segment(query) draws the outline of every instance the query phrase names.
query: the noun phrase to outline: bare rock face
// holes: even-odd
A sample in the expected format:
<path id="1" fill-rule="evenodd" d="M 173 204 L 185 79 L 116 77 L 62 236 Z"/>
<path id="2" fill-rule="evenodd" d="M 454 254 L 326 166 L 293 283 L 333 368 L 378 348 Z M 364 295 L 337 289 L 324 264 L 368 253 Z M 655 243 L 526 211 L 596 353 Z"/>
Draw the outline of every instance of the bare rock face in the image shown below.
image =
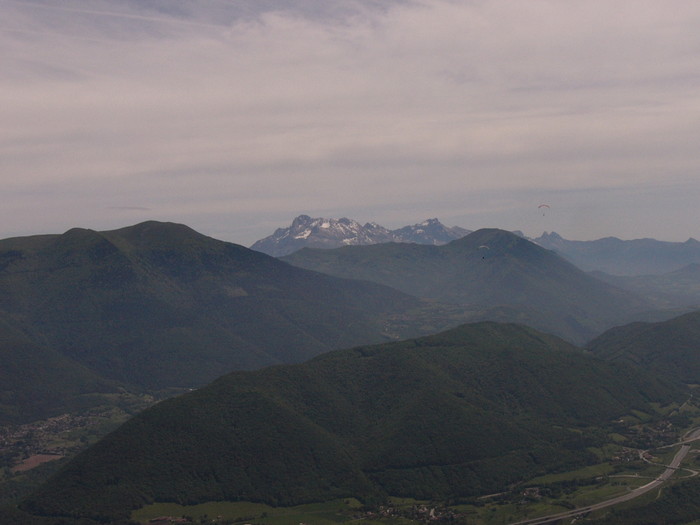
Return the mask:
<path id="1" fill-rule="evenodd" d="M 437 218 L 429 219 L 421 223 L 394 230 L 390 230 L 375 223 L 367 223 L 363 225 L 354 220 L 346 218 L 335 219 L 331 218 L 312 218 L 306 215 L 300 215 L 294 219 L 290 227 L 277 229 L 272 235 L 258 241 L 251 246 L 252 249 L 277 257 L 287 255 L 305 247 L 327 249 L 350 245 L 367 245 L 391 242 L 408 242 L 421 244 L 442 245 L 466 235 L 471 231 L 457 227 L 445 227 Z"/>

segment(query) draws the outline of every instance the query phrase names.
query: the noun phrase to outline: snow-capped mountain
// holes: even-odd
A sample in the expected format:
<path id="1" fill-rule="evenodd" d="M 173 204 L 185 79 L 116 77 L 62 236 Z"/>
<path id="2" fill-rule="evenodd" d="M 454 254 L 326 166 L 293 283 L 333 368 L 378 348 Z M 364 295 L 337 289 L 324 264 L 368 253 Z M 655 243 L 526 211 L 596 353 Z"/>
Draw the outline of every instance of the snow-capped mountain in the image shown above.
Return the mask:
<path id="1" fill-rule="evenodd" d="M 443 244 L 467 235 L 471 231 L 457 227 L 445 227 L 437 218 L 429 219 L 421 223 L 391 231 L 375 223 L 367 223 L 363 225 L 354 220 L 346 218 L 335 219 L 321 218 L 312 218 L 306 215 L 300 215 L 294 219 L 290 227 L 277 229 L 273 234 L 254 243 L 250 248 L 277 257 L 287 255 L 304 247 L 321 248 L 335 248 L 348 245 L 365 245 L 389 242 L 410 242 L 422 244 Z"/>
<path id="2" fill-rule="evenodd" d="M 442 245 L 472 233 L 471 231 L 460 227 L 447 227 L 440 222 L 437 218 L 433 218 L 414 225 L 408 226 L 392 231 L 392 233 L 396 238 L 396 242 L 409 242 L 423 244 Z"/>

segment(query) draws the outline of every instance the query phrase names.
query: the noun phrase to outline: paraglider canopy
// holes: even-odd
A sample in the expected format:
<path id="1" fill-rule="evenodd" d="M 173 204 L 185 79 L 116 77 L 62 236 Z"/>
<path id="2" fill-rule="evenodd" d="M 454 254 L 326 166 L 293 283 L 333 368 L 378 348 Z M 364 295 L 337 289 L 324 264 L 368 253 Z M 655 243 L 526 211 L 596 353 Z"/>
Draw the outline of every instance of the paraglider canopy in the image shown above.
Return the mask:
<path id="1" fill-rule="evenodd" d="M 540 204 L 538 207 L 538 209 L 542 210 L 543 217 L 545 214 L 546 209 L 550 209 L 550 206 L 546 204 Z"/>

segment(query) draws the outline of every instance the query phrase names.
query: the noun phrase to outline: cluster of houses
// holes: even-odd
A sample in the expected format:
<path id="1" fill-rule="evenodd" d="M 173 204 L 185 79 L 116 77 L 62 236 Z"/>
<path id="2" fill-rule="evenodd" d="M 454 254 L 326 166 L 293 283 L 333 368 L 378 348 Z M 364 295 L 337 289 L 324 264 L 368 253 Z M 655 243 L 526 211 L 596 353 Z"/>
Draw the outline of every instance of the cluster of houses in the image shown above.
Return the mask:
<path id="1" fill-rule="evenodd" d="M 58 435 L 87 425 L 87 417 L 64 414 L 52 418 L 21 425 L 12 425 L 0 427 L 0 457 L 2 461 L 2 466 L 10 468 L 12 472 L 27 470 L 45 461 L 61 458 L 72 451 L 63 446 L 57 446 L 51 443 Z"/>
<path id="2" fill-rule="evenodd" d="M 362 515 L 357 517 L 358 519 L 385 518 L 392 518 L 401 517 L 425 523 L 451 523 L 461 516 L 453 510 L 440 506 L 422 505 L 413 505 L 410 507 L 399 507 L 390 505 L 382 506 L 375 510 L 367 511 Z"/>

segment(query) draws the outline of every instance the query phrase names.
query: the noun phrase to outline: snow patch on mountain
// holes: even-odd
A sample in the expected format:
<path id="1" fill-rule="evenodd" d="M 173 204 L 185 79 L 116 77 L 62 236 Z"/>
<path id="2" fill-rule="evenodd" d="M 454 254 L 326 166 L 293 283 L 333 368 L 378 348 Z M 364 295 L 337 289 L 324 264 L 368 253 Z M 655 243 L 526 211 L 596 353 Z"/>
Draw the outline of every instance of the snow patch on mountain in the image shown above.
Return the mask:
<path id="1" fill-rule="evenodd" d="M 421 223 L 395 230 L 391 230 L 372 222 L 361 225 L 358 221 L 346 218 L 312 218 L 307 215 L 300 215 L 293 220 L 290 227 L 277 229 L 273 234 L 254 243 L 250 248 L 277 257 L 286 255 L 305 247 L 320 248 L 332 248 L 355 245 L 366 245 L 390 242 L 410 242 L 424 244 L 440 245 L 462 237 L 472 232 L 458 227 L 446 227 L 436 218 L 426 220 Z"/>

